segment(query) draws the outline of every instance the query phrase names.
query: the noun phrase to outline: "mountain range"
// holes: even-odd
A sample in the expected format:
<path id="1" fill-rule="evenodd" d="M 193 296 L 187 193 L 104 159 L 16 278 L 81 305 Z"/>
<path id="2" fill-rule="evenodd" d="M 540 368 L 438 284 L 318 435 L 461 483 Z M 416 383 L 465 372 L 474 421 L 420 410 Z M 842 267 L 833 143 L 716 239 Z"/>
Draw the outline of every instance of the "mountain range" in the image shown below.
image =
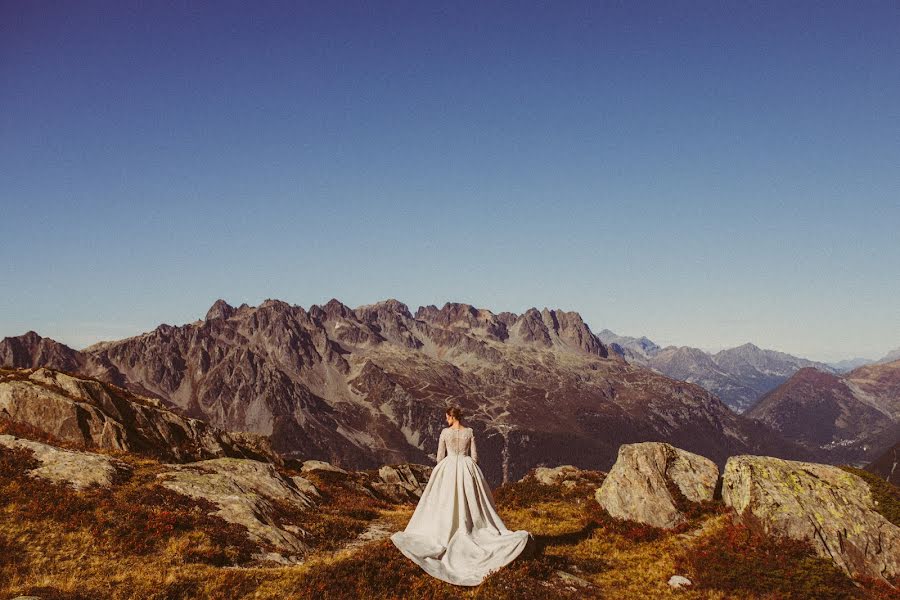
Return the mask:
<path id="1" fill-rule="evenodd" d="M 753 406 L 762 396 L 786 381 L 801 368 L 812 367 L 828 373 L 839 373 L 838 369 L 828 364 L 794 356 L 783 352 L 761 348 L 749 342 L 739 346 L 712 353 L 693 347 L 672 345 L 662 348 L 645 337 L 637 338 L 618 335 L 605 328 L 599 335 L 600 339 L 610 347 L 612 351 L 630 362 L 646 366 L 670 377 L 697 384 L 715 394 L 736 412 L 741 413 Z"/>
<path id="2" fill-rule="evenodd" d="M 447 405 L 461 405 L 480 440 L 486 477 L 493 482 L 516 480 L 535 465 L 571 463 L 584 468 L 609 469 L 622 443 L 653 440 L 666 441 L 723 463 L 731 454 L 752 453 L 801 459 L 816 458 L 809 448 L 786 439 L 767 424 L 738 415 L 703 387 L 663 375 L 612 352 L 576 312 L 531 308 L 521 314 L 488 310 L 461 303 L 420 306 L 414 315 L 404 303 L 391 299 L 351 309 L 336 299 L 307 309 L 269 298 L 258 306 L 232 306 L 218 299 L 201 319 L 179 326 L 164 324 L 147 333 L 76 350 L 32 332 L 0 341 L 0 365 L 19 368 L 47 367 L 97 378 L 145 397 L 155 398 L 185 416 L 199 418 L 222 430 L 254 433 L 268 437 L 274 450 L 287 458 L 319 459 L 350 468 L 370 468 L 387 463 L 426 462 L 433 458 Z"/>

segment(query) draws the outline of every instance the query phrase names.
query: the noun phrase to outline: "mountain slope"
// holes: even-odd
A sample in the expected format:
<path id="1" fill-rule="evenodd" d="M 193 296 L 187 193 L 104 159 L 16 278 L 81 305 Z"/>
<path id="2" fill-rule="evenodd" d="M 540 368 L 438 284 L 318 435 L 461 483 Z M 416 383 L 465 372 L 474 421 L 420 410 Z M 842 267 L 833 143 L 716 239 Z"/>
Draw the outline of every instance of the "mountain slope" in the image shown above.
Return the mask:
<path id="1" fill-rule="evenodd" d="M 809 368 L 801 369 L 789 380 L 762 398 L 759 403 L 747 412 L 747 416 L 761 421 L 775 429 L 788 438 L 796 440 L 813 449 L 818 448 L 830 454 L 832 460 L 855 462 L 872 460 L 895 442 L 900 435 L 900 361 L 885 364 L 862 366 L 844 375 L 836 375 Z"/>
<path id="2" fill-rule="evenodd" d="M 867 470 L 880 476 L 889 482 L 900 487 L 900 441 L 898 441 L 883 454 L 871 463 L 865 467 Z"/>
<path id="3" fill-rule="evenodd" d="M 419 308 L 414 316 L 404 304 L 393 299 L 352 309 L 335 299 L 308 309 L 269 299 L 256 307 L 233 307 L 219 299 L 203 319 L 180 326 L 162 325 L 143 335 L 93 346 L 82 353 L 87 365 L 108 365 L 130 388 L 159 397 L 191 415 L 226 430 L 247 431 L 269 436 L 275 449 L 287 456 L 322 459 L 355 469 L 399 462 L 427 462 L 435 450 L 445 407 L 454 402 L 468 411 L 484 452 L 486 476 L 494 482 L 513 480 L 538 464 L 570 463 L 587 468 L 609 468 L 621 443 L 663 439 L 723 463 L 730 454 L 748 452 L 809 459 L 810 455 L 765 427 L 735 414 L 707 391 L 608 355 L 606 347 L 575 312 L 532 308 L 522 314 L 498 313 L 457 303 Z"/>

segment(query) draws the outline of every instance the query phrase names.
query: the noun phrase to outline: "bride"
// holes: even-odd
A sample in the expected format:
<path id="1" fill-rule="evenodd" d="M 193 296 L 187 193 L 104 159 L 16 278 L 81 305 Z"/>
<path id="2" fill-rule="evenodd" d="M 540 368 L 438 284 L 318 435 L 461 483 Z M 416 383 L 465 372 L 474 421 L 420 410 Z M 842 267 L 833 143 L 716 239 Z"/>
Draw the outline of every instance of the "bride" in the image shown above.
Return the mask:
<path id="1" fill-rule="evenodd" d="M 415 510 L 405 530 L 392 534 L 391 539 L 401 552 L 432 576 L 452 584 L 468 586 L 479 585 L 489 573 L 508 564 L 523 551 L 531 534 L 525 530 L 509 531 L 498 515 L 491 490 L 477 463 L 478 457 L 473 430 L 461 424 L 462 412 L 458 407 L 447 409 L 446 418 L 449 426 L 443 429 L 439 437 L 437 461 Z"/>

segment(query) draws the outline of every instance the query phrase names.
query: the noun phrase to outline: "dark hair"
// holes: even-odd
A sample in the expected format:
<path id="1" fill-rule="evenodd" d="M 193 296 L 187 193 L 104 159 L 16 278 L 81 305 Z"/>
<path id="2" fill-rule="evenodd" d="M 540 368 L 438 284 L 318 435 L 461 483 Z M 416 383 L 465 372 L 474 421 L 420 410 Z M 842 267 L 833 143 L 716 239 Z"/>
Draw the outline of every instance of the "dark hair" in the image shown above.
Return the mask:
<path id="1" fill-rule="evenodd" d="M 463 416 L 462 410 L 459 407 L 454 406 L 447 408 L 446 414 L 451 416 L 458 420 L 461 420 Z"/>

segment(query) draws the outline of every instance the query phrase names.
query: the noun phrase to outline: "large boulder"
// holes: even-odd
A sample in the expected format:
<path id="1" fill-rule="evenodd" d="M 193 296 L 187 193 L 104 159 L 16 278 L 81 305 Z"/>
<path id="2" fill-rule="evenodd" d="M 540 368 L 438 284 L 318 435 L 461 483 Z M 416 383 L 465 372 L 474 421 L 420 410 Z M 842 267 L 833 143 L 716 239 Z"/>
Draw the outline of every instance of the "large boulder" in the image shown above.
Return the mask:
<path id="1" fill-rule="evenodd" d="M 65 450 L 43 443 L 19 438 L 9 435 L 0 435 L 0 446 L 27 450 L 40 465 L 28 472 L 30 476 L 42 478 L 58 483 L 68 484 L 79 490 L 95 485 L 105 487 L 112 485 L 119 475 L 129 471 L 126 464 L 111 457 L 87 452 Z"/>
<path id="2" fill-rule="evenodd" d="M 677 501 L 668 487 L 671 482 L 689 501 L 696 502 L 713 500 L 719 473 L 718 466 L 709 459 L 662 442 L 645 442 L 620 445 L 617 459 L 595 495 L 597 502 L 614 517 L 638 522 L 662 528 L 673 528 L 687 519 L 677 507 Z"/>
<path id="3" fill-rule="evenodd" d="M 284 562 L 297 562 L 309 547 L 301 540 L 307 533 L 295 525 L 282 525 L 284 508 L 294 511 L 302 511 L 313 507 L 319 499 L 319 493 L 313 484 L 304 478 L 283 476 L 271 464 L 251 460 L 231 458 L 219 458 L 181 465 L 176 464 L 168 465 L 169 470 L 159 475 L 163 486 L 189 497 L 208 500 L 220 508 L 214 514 L 227 521 L 245 526 L 252 539 L 270 544 L 280 553 L 285 553 Z"/>
<path id="4" fill-rule="evenodd" d="M 868 485 L 863 479 L 838 467 L 762 456 L 742 455 L 729 458 L 725 466 L 722 493 L 724 502 L 735 509 L 742 519 L 761 527 L 767 532 L 810 541 L 818 554 L 831 559 L 851 577 L 857 574 L 887 578 L 900 574 L 900 528 L 878 513 Z"/>

